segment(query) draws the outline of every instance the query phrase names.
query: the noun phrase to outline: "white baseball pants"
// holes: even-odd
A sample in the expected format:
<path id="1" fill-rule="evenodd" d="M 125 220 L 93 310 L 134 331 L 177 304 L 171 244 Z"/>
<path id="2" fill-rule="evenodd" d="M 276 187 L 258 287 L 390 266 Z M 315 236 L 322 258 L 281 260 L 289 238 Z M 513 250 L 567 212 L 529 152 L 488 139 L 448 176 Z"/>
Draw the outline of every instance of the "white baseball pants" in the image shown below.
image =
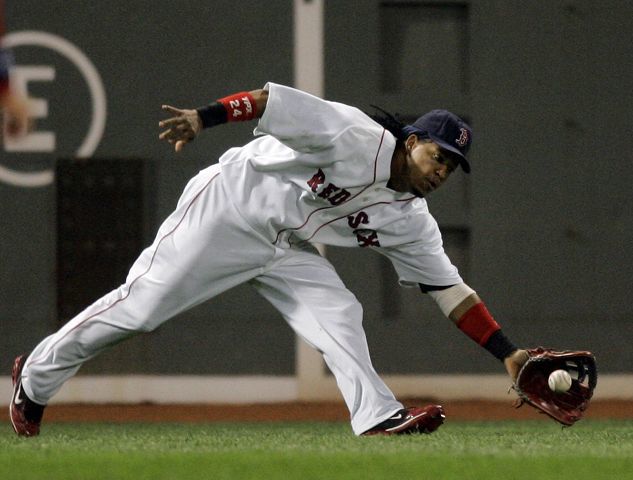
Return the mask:
<path id="1" fill-rule="evenodd" d="M 325 361 L 334 375 L 349 410 L 354 433 L 360 434 L 403 408 L 372 367 L 362 322 L 362 308 L 356 298 L 344 285 L 330 263 L 311 249 L 282 249 L 251 228 L 239 214 L 226 194 L 219 165 L 214 165 L 198 173 L 186 187 L 175 210 L 162 224 L 152 245 L 145 249 L 133 265 L 124 284 L 98 300 L 63 326 L 59 331 L 43 340 L 29 356 L 22 373 L 25 392 L 35 402 L 45 404 L 80 367 L 84 362 L 110 347 L 138 333 L 151 331 L 175 315 L 241 283 L 248 282 L 277 308 L 295 332 L 322 353 Z"/>

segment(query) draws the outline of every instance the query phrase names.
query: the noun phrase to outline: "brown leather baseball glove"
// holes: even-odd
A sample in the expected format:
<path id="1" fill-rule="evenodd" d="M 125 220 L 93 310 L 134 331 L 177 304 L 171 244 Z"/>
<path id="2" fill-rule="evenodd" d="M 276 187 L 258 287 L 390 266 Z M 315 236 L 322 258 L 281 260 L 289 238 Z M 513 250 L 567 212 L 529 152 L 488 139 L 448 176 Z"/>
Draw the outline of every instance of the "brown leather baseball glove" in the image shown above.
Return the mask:
<path id="1" fill-rule="evenodd" d="M 529 358 L 520 370 L 513 387 L 519 396 L 517 408 L 526 403 L 546 414 L 558 422 L 566 426 L 571 426 L 582 418 L 592 396 L 597 383 L 597 372 L 595 359 L 592 353 L 587 351 L 558 351 L 540 347 L 527 350 Z M 567 392 L 557 393 L 551 390 L 548 384 L 549 375 L 554 371 L 560 369 L 566 370 L 572 378 L 572 384 Z"/>

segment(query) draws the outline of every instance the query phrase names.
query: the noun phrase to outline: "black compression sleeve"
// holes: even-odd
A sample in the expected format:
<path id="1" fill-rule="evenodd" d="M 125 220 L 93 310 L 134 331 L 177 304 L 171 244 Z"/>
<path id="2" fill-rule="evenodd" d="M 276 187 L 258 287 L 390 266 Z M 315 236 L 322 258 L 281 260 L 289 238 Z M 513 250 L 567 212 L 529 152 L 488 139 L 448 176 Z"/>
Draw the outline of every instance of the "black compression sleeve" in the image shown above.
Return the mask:
<path id="1" fill-rule="evenodd" d="M 227 111 L 224 105 L 219 102 L 215 102 L 204 107 L 195 108 L 201 119 L 203 128 L 208 128 L 212 127 L 216 125 L 222 124 L 227 122 Z"/>
<path id="2" fill-rule="evenodd" d="M 487 350 L 494 356 L 501 361 L 502 361 L 509 355 L 518 349 L 502 332 L 501 330 L 496 330 L 490 337 L 483 346 Z"/>

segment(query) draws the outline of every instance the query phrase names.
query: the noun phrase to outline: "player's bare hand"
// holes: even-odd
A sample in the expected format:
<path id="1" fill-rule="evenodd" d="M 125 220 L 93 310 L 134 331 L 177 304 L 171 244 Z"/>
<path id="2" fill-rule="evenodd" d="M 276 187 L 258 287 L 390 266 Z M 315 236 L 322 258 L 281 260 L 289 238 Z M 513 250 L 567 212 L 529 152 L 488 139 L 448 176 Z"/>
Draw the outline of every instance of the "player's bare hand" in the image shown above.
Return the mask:
<path id="1" fill-rule="evenodd" d="M 202 129 L 202 123 L 200 117 L 195 109 L 180 109 L 167 105 L 163 105 L 162 110 L 168 113 L 170 117 L 159 122 L 159 127 L 164 130 L 159 134 L 159 140 L 164 140 L 173 145 L 176 152 L 180 152 L 186 144 L 194 140 Z"/>
<path id="2" fill-rule="evenodd" d="M 504 364 L 508 373 L 514 382 L 515 381 L 521 368 L 529 358 L 526 350 L 519 349 L 514 352 L 510 355 L 504 359 Z"/>

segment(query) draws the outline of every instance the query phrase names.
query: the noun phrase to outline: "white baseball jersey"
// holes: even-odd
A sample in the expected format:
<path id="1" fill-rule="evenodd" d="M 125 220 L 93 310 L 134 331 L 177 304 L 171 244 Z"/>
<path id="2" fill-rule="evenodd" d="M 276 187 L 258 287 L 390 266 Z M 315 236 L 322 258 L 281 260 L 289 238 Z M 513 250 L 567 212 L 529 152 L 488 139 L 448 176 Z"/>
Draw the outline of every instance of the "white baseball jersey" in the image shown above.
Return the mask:
<path id="1" fill-rule="evenodd" d="M 220 159 L 224 181 L 236 207 L 248 222 L 277 246 L 287 246 L 303 241 L 348 247 L 373 247 L 392 261 L 402 284 L 450 285 L 463 282 L 444 252 L 440 231 L 424 200 L 409 193 L 399 193 L 387 187 L 396 140 L 393 135 L 357 108 L 324 100 L 295 89 L 269 82 L 265 87 L 269 94 L 266 109 L 254 133 L 263 136 L 242 147 L 230 149 Z"/>

